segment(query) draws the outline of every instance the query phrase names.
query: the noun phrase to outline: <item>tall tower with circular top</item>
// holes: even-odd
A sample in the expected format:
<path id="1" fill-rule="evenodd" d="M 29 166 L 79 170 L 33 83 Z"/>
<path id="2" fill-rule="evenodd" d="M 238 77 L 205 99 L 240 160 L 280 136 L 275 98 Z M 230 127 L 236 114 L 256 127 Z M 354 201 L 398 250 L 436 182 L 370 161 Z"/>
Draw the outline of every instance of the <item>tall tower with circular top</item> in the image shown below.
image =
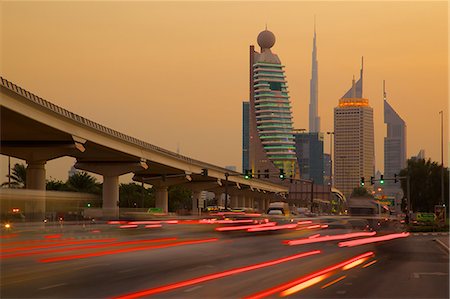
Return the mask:
<path id="1" fill-rule="evenodd" d="M 274 34 L 267 29 L 258 34 L 257 41 L 261 52 L 256 51 L 254 46 L 250 46 L 250 97 L 249 130 L 250 135 L 249 154 L 249 166 L 254 174 L 261 173 L 263 178 L 264 172 L 276 173 L 282 168 L 287 177 L 298 178 L 298 168 L 293 130 L 293 123 L 289 93 L 284 68 L 279 58 L 271 49 L 275 45 L 276 39 Z"/>

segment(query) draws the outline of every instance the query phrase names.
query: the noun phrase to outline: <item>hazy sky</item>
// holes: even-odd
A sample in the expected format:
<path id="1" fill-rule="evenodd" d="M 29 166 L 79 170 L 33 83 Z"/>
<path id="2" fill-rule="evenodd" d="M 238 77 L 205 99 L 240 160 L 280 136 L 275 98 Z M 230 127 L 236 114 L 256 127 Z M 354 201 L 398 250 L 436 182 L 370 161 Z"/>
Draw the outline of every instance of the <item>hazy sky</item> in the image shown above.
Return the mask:
<path id="1" fill-rule="evenodd" d="M 383 170 L 383 142 L 386 130 L 383 120 L 382 80 L 385 79 L 389 102 L 407 123 L 407 156 L 416 155 L 420 149 L 425 149 L 427 157 L 440 162 L 440 110 L 444 110 L 446 125 L 448 113 L 448 6 L 447 2 L 221 2 L 4 2 L 0 3 L 1 15 L 1 75 L 22 87 L 71 111 L 127 134 L 174 151 L 179 147 L 181 154 L 221 166 L 234 165 L 241 170 L 242 132 L 242 101 L 249 98 L 249 44 L 256 44 L 256 38 L 266 23 L 277 39 L 273 52 L 277 53 L 285 66 L 293 110 L 295 128 L 308 128 L 309 81 L 311 74 L 311 57 L 314 14 L 317 20 L 319 75 L 319 111 L 322 131 L 333 130 L 333 110 L 339 99 L 351 85 L 352 75 L 358 76 L 362 55 L 365 63 L 364 93 L 374 110 L 376 157 L 376 170 Z M 48 163 L 47 175 L 65 180 L 72 158 Z M 2 166 L 0 174 L 3 178 L 7 168 Z M 329 141 L 326 137 L 325 150 L 329 152 Z M 445 125 L 445 137 L 449 133 Z"/>

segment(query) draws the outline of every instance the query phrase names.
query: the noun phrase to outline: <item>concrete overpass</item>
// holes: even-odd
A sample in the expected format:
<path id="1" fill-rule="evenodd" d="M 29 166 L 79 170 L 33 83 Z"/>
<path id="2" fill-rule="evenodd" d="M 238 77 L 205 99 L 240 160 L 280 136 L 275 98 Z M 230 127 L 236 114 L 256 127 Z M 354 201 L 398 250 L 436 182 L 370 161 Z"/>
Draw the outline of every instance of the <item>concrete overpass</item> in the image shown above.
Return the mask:
<path id="1" fill-rule="evenodd" d="M 231 206 L 254 206 L 256 201 L 261 210 L 266 208 L 270 199 L 285 195 L 288 191 L 287 187 L 256 179 L 246 180 L 240 173 L 184 156 L 116 131 L 60 107 L 0 77 L 1 154 L 25 160 L 27 164 L 27 189 L 45 190 L 45 165 L 47 161 L 68 155 L 76 159 L 75 168 L 103 175 L 103 212 L 105 217 L 114 217 L 118 215 L 119 186 L 119 176 L 128 173 L 134 173 L 134 180 L 153 185 L 156 191 L 156 207 L 168 212 L 168 186 L 182 184 L 194 192 L 193 206 L 195 210 L 199 192 L 205 190 L 212 191 L 219 197 L 224 191 L 232 196 Z M 45 201 L 38 207 L 42 213 L 45 209 Z"/>

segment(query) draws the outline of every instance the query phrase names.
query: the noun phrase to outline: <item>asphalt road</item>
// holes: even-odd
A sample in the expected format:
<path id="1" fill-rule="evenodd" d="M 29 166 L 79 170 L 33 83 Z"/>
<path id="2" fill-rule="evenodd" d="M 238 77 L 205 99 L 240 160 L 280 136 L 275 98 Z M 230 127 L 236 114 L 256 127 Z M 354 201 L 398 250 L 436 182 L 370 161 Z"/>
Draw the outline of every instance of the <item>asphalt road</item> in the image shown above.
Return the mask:
<path id="1" fill-rule="evenodd" d="M 337 243 L 353 239 L 289 246 L 283 241 L 313 237 L 344 234 L 362 230 L 354 228 L 331 225 L 327 228 L 307 228 L 309 224 L 302 226 L 302 230 L 291 229 L 271 232 L 215 232 L 215 224 L 184 223 L 165 224 L 160 228 L 135 228 L 121 229 L 116 225 L 68 225 L 44 228 L 31 226 L 16 228 L 8 232 L 2 232 L 0 298 L 118 298 L 135 293 L 136 298 L 181 298 L 278 298 L 282 296 L 297 298 L 449 298 L 449 265 L 448 252 L 442 249 L 434 240 L 435 236 L 413 236 L 352 247 L 339 247 Z M 392 233 L 387 231 L 379 231 L 376 236 Z M 358 260 L 358 256 L 366 254 L 370 255 Z M 448 235 L 439 237 L 448 241 Z M 312 285 L 302 289 L 308 283 Z"/>

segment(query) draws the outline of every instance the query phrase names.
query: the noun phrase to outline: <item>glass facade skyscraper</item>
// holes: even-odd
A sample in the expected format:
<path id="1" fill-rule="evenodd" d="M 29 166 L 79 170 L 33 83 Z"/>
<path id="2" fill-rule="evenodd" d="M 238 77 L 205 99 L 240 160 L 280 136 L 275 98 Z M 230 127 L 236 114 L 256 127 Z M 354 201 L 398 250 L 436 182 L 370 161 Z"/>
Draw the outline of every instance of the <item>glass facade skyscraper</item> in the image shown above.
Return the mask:
<path id="1" fill-rule="evenodd" d="M 297 159 L 295 151 L 295 145 L 291 107 L 286 79 L 283 66 L 278 56 L 270 50 L 275 43 L 275 37 L 273 33 L 267 30 L 263 30 L 258 36 L 258 43 L 261 49 L 260 52 L 255 51 L 254 46 L 250 46 L 250 111 L 249 115 L 250 133 L 250 143 L 249 168 L 256 174 L 258 170 L 263 171 L 267 169 L 272 173 L 281 169 L 283 169 L 286 175 L 296 177 L 298 173 Z"/>

